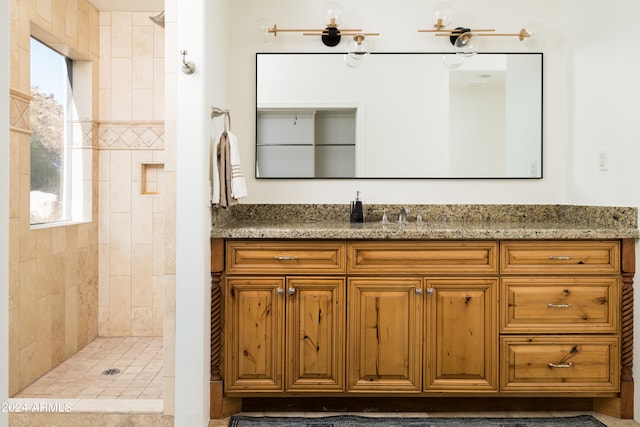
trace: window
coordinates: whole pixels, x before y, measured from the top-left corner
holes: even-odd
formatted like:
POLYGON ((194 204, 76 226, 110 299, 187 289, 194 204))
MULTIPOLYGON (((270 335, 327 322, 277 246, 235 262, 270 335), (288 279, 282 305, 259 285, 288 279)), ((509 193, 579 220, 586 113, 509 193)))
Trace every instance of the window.
POLYGON ((30 49, 31 97, 31 128, 32 132, 30 144, 31 161, 30 166, 30 206, 31 224, 39 224, 72 220, 72 188, 71 165, 73 101, 72 94, 72 60, 45 45, 35 38, 31 38, 30 49))

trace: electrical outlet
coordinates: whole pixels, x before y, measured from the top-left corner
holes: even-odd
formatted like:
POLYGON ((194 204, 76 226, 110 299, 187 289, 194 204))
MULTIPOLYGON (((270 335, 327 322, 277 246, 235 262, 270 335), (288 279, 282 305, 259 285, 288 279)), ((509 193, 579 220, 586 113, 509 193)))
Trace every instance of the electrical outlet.
POLYGON ((599 153, 598 162, 598 170, 601 171, 608 171, 609 169, 609 149, 607 148, 602 148, 599 153))

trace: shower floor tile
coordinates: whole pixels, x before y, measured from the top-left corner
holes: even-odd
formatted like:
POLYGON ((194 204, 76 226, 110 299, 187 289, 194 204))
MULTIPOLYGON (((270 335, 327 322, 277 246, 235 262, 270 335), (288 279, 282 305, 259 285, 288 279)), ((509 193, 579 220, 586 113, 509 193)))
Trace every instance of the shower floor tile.
POLYGON ((17 394, 15 398, 68 398, 91 399, 162 399, 163 354, 162 337, 116 337, 104 338, 97 338, 60 365, 49 372, 17 394), (119 373, 105 374, 109 370, 119 370, 119 373))

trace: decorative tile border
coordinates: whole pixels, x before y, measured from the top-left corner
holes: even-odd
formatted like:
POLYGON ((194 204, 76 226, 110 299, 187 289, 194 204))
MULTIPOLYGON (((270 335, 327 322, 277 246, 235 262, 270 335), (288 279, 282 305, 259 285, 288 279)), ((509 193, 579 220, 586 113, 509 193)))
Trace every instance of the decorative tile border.
POLYGON ((9 106, 9 122, 11 130, 26 133, 31 133, 30 124, 30 102, 32 97, 28 94, 18 91, 14 89, 10 89, 9 106))
MULTIPOLYGON (((10 89, 10 96, 9 100, 10 110, 10 128, 12 131, 31 134, 30 113, 30 104, 32 97, 30 95, 14 89, 10 89)), ((98 122, 91 120, 79 120, 73 123, 73 148, 97 148, 98 122)))
POLYGON ((99 126, 97 122, 90 120, 84 121, 80 120, 73 123, 73 139, 72 148, 97 148, 97 138, 99 126))
POLYGON ((100 122, 99 127, 99 139, 98 144, 100 149, 164 149, 164 139, 165 133, 163 121, 145 122, 132 121, 130 122, 100 122))

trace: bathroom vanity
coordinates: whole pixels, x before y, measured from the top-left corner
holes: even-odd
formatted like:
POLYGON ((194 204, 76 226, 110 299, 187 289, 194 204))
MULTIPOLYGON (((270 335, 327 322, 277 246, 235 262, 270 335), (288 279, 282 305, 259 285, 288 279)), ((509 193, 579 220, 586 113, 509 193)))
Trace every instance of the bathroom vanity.
MULTIPOLYGON (((316 221, 311 213, 304 222, 288 220, 287 206, 278 208, 279 221, 272 222, 260 215, 262 207, 243 207, 218 220, 212 230, 211 416, 218 417, 240 410, 242 403, 268 401, 272 408, 280 402, 325 402, 338 396, 346 409, 351 399, 385 397, 388 405, 401 398, 403 411, 410 400, 418 411, 433 405, 443 408, 452 401, 459 412, 489 398, 503 410, 527 408, 527 399, 539 411, 541 402, 561 402, 561 408, 598 411, 622 418, 633 417, 632 345, 633 341, 633 282, 638 215, 634 208, 498 206, 412 207, 411 212, 421 212, 424 222, 379 224, 373 218, 379 207, 370 207, 370 222, 353 226, 344 220, 316 221)), ((342 207, 321 207, 314 213, 320 218, 340 218, 342 207)), ((290 215, 306 207, 294 206, 290 215)))

